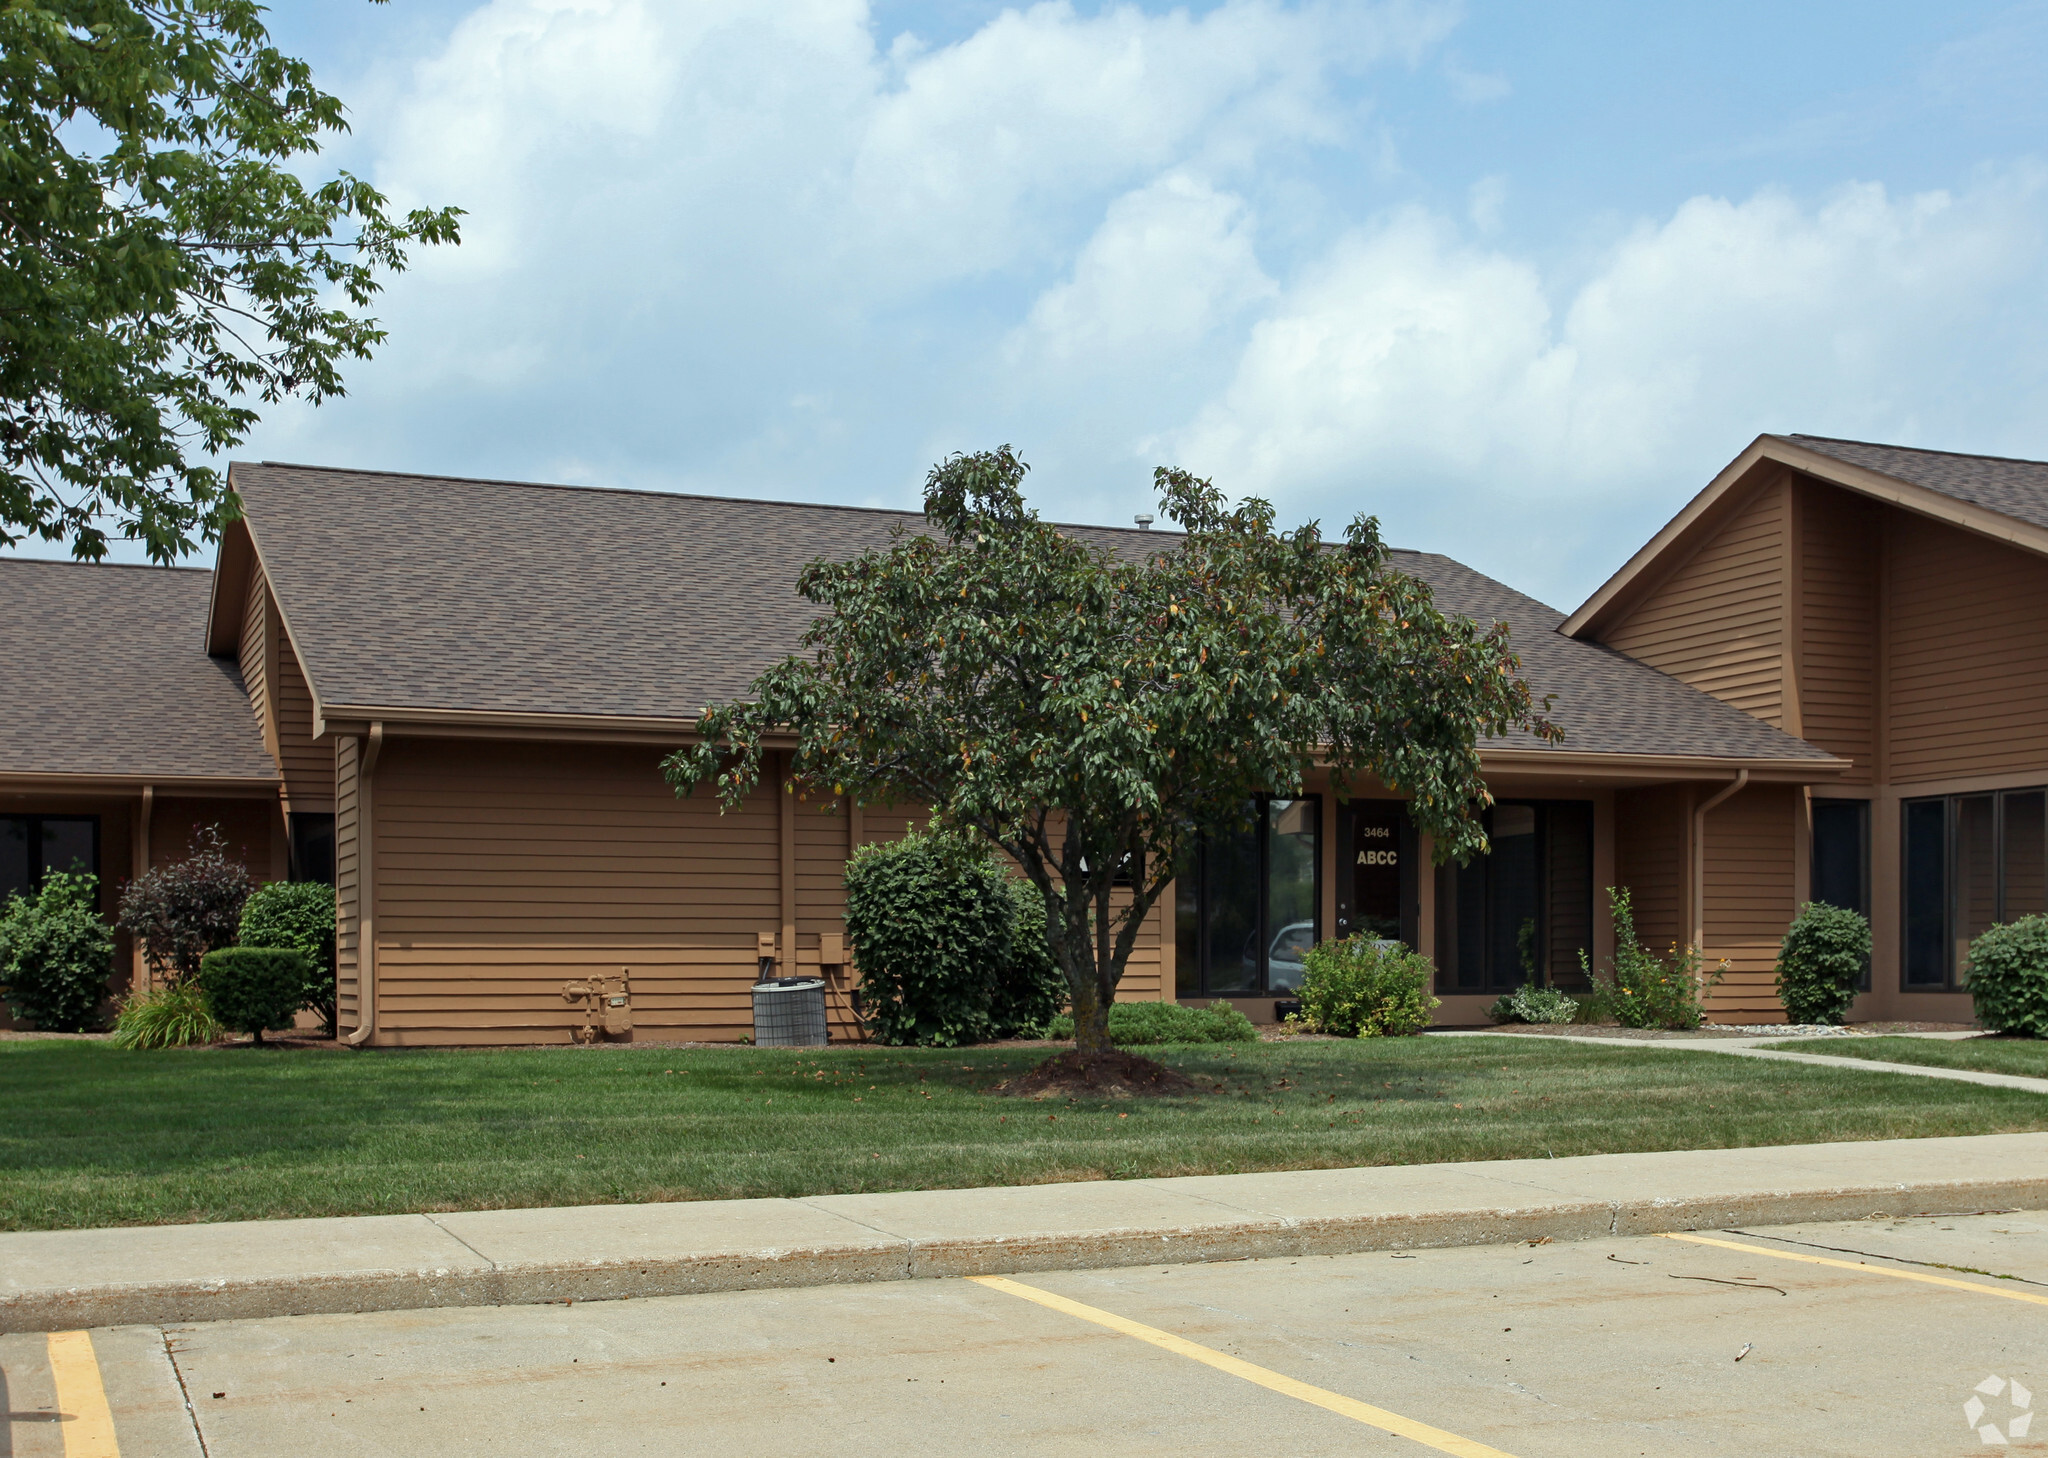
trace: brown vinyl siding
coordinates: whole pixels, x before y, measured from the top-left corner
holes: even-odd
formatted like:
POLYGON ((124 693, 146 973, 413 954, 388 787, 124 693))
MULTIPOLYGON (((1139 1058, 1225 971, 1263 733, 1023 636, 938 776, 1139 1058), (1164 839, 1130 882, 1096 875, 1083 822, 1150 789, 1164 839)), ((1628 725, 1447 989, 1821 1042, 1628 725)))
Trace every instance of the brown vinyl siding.
POLYGON ((1901 784, 2048 769, 2048 563, 2036 556, 1939 523, 1901 519, 1889 535, 1889 762, 1891 782, 1901 784))
POLYGON ((1653 588, 1601 637, 1607 644, 1778 727, 1783 725, 1783 601, 1789 486, 1779 479, 1759 487, 1699 550, 1653 588))
POLYGON ((1778 949, 1794 913, 1795 818, 1801 806, 1796 786, 1751 786, 1707 813, 1705 829, 1705 881, 1704 952, 1709 969, 1726 962, 1725 975, 1708 1004, 1716 1021, 1760 1022, 1781 1020, 1784 1012, 1774 989, 1778 949))
POLYGON ((1854 768, 1838 783, 1867 785, 1873 781, 1877 692, 1879 542, 1883 506, 1838 488, 1802 479, 1798 492, 1801 515, 1799 612, 1799 685, 1802 735, 1807 741, 1853 762, 1854 768))
MULTIPOLYGON (((1687 938, 1688 817, 1691 803, 1685 786, 1670 786, 1617 792, 1615 796, 1616 877, 1631 893, 1638 937, 1644 945, 1660 951, 1687 938)), ((1596 917, 1607 916, 1605 888, 1600 888, 1596 917)))
POLYGON ((260 574, 252 570, 251 579, 245 592, 243 620, 238 659, 250 705, 266 748, 276 754, 275 726, 271 716, 267 678, 267 646, 268 613, 267 592, 260 574))
MULTIPOLYGON (((779 934, 783 909, 781 831, 775 787, 763 785, 736 813, 722 814, 708 793, 679 801, 661 778, 658 748, 417 739, 387 740, 376 769, 373 817, 379 1044, 472 1044, 565 1042, 580 1018, 560 994, 566 981, 629 969, 635 1033, 638 1038, 736 1041, 750 1033, 757 935, 779 934)), ((844 814, 795 805, 797 941, 795 973, 817 967, 820 933, 840 930, 848 830, 844 814)), ((355 963, 354 740, 343 741, 337 802, 337 882, 345 930, 339 938, 344 1006, 350 1006, 355 963)), ((1155 933, 1133 958, 1125 995, 1157 997, 1158 953, 1155 933)), ((861 817, 864 842, 900 836, 910 813, 869 810, 861 817)), ((829 998, 835 1037, 853 1034, 841 978, 829 998)))
POLYGON ((335 796, 335 869, 337 912, 337 985, 338 1025, 343 1028, 359 1027, 359 988, 360 894, 358 766, 360 742, 355 736, 339 736, 336 745, 335 796))
POLYGON ((273 660, 277 670, 274 698, 279 759, 289 805, 295 811, 329 812, 334 808, 335 760, 332 739, 313 739, 314 708, 311 692, 288 638, 281 633, 273 660))

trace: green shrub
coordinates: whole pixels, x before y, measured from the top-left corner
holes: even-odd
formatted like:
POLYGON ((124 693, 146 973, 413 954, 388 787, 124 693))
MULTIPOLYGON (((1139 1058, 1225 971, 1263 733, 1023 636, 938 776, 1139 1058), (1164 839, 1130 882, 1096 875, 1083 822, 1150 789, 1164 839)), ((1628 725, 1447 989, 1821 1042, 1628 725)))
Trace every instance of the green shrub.
POLYGON ((996 973, 1011 957, 1017 917, 1005 870, 986 851, 951 839, 913 832, 899 841, 861 846, 845 866, 846 925, 856 950, 863 1015, 875 1039, 886 1044, 946 1047, 985 1041, 996 1033, 991 1011, 996 973))
POLYGON ((1040 1038, 1070 1000, 1070 991, 1047 942, 1045 905, 1042 896, 1028 880, 1013 876, 1005 878, 1012 903, 1012 926, 1006 957, 999 965, 992 985, 989 1015, 993 1038, 1040 1038))
POLYGON ((1634 925, 1630 890, 1611 886, 1607 889, 1617 948, 1605 973, 1595 977, 1584 951, 1580 953, 1581 963, 1594 987, 1590 1010, 1598 1017, 1609 1018, 1629 1028, 1694 1029, 1704 1021, 1704 999, 1725 974, 1726 963, 1709 973, 1704 970, 1702 955, 1696 947, 1673 947, 1666 958, 1660 958, 1640 944, 1634 925))
POLYGON ((13 1016, 46 1031, 79 1032, 97 1021, 100 1008, 107 996, 114 949, 112 929, 97 915, 98 879, 87 873, 50 872, 32 896, 11 895, 0 909, 0 989, 13 1016))
MULTIPOLYGON (((1162 1002, 1117 1002, 1109 1008, 1108 1029, 1112 1043, 1118 1046, 1244 1042, 1258 1041, 1256 1026, 1230 1003, 1218 999, 1203 1009, 1162 1002)), ((1072 1015, 1062 1013, 1051 1021, 1048 1036, 1056 1040, 1069 1040, 1075 1035, 1072 1015)))
POLYGON ((122 1003, 109 1042, 119 1048, 143 1050, 209 1043, 224 1037, 225 1030, 214 1016, 196 980, 130 995, 122 1003))
POLYGON ((301 1006, 309 970, 306 958, 294 949, 230 947, 207 952, 202 959, 197 981, 208 1005, 221 1025, 233 1031, 249 1033, 261 1044, 264 1030, 287 1027, 301 1006))
POLYGON ((1512 992, 1501 996, 1491 1007, 1488 1015, 1497 1022, 1517 1022, 1531 1024, 1560 1024, 1574 1022, 1580 1013, 1580 1001, 1561 991, 1526 983, 1512 992))
POLYGON ((333 886, 320 882, 272 882, 257 889, 243 905, 239 925, 239 944, 246 947, 291 948, 306 957, 309 973, 299 1006, 316 1011, 322 1016, 328 1038, 336 1035, 335 898, 333 886))
POLYGON ((2048 1037, 2048 916, 2036 914, 1990 928, 1972 942, 1969 949, 1967 990, 1971 993, 1979 1023, 1992 1031, 2024 1034, 2036 1038, 2048 1037))
POLYGON ((1401 1036, 1416 1033, 1428 1026, 1439 1001, 1428 992, 1435 973, 1434 964, 1397 943, 1387 944, 1359 934, 1339 940, 1321 942, 1304 955, 1304 976, 1299 991, 1302 1021, 1317 1032, 1347 1037, 1401 1036))
POLYGON ((246 867, 228 856, 226 839, 216 825, 194 830, 186 860, 151 869, 129 883, 120 899, 118 926, 134 935, 157 981, 172 985, 195 975, 206 952, 235 944, 242 909, 255 884, 246 867))
POLYGON ((1777 968, 1777 992, 1790 1020, 1800 1024, 1840 1024, 1857 993, 1858 984, 1869 967, 1872 942, 1870 925, 1862 914, 1825 903, 1803 904, 1782 941, 1777 968))

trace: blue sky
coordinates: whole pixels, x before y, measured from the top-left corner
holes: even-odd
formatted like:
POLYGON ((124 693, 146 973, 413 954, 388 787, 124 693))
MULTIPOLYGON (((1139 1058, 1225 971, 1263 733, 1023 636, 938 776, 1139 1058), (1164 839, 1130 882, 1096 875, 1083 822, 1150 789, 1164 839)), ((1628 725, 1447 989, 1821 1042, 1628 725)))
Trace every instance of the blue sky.
POLYGON ((340 402, 273 412, 238 455, 342 465, 887 505, 914 505, 925 470, 944 452, 1014 441, 1035 467, 1030 489, 1049 516, 1118 523, 1149 506, 1150 467, 1176 463, 1276 501, 1287 520, 1378 514, 1395 544, 1447 552, 1562 607, 1572 607, 1758 431, 1801 431, 2048 458, 2048 5, 1324 3, 1162 7, 829 0, 494 0, 288 6, 274 28, 351 107, 355 132, 329 159, 374 179, 397 201, 468 208, 465 245, 424 256, 379 302, 393 337, 340 402))

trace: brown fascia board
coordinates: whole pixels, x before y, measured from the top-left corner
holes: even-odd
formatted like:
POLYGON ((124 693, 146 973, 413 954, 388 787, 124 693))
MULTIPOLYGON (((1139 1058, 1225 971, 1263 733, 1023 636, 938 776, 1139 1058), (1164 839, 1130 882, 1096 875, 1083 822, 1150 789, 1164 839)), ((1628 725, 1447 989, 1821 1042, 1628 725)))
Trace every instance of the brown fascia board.
POLYGON ((237 519, 224 530, 218 546, 210 591, 204 650, 210 657, 233 654, 237 648, 254 554, 253 545, 245 520, 237 519))
POLYGON ((200 776, 183 776, 172 774, 69 774, 0 772, 0 792, 50 794, 131 794, 150 786, 163 796, 200 795, 232 797, 275 797, 282 783, 280 778, 200 776))
POLYGON ((1561 625, 1559 631, 1576 638, 1594 637, 1633 602, 1637 594, 1683 560, 1699 538, 1754 470, 1765 463, 1785 466, 1842 488, 2048 557, 2048 530, 1885 474, 1810 450, 1785 437, 1766 434, 1759 436, 1561 625))
POLYGON ((1640 779, 1647 777, 1680 780, 1732 778, 1746 769, 1754 782, 1819 783, 1837 778, 1853 768, 1852 761, 1834 757, 1767 758, 1584 752, 1528 749, 1481 750, 1481 767, 1484 772, 1640 779))

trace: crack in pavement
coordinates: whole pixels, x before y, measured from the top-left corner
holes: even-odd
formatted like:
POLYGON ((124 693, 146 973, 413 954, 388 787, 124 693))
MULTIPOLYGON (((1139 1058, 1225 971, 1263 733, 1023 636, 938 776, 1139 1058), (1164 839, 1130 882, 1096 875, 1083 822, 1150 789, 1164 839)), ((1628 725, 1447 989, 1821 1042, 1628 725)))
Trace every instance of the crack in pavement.
POLYGON ((1966 1266, 1815 1243, 1724 1227, 1724 1232, 1756 1239, 1770 1240, 1792 1245, 1841 1253, 1855 1254, 1867 1258, 1973 1274, 2040 1287, 2048 1287, 2048 1283, 2012 1274, 1994 1272, 1966 1266))

